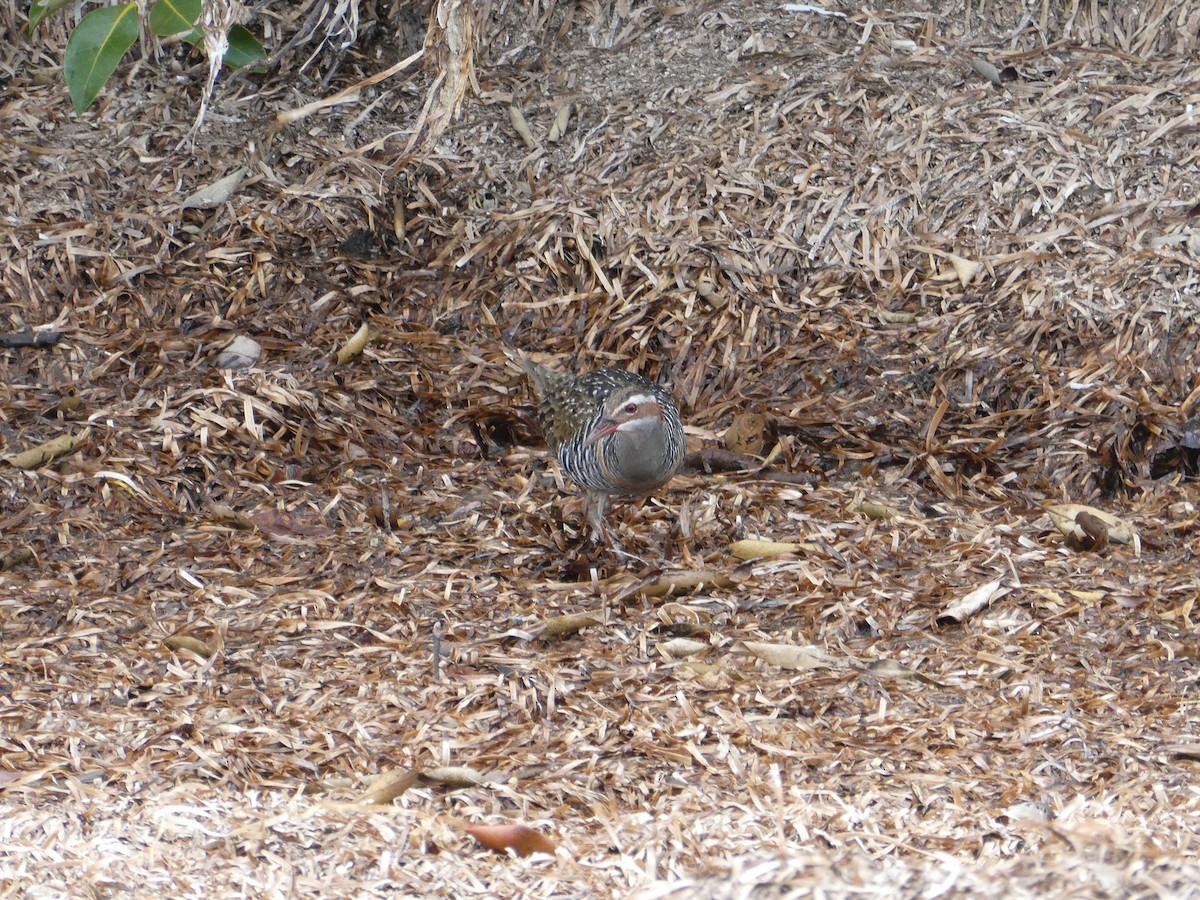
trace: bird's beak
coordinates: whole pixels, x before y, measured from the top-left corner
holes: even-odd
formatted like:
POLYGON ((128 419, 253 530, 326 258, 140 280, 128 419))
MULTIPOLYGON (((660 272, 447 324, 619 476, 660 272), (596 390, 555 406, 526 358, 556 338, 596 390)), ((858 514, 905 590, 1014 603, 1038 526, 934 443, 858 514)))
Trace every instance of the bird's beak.
POLYGON ((600 423, 600 427, 584 442, 584 446, 587 447, 594 445, 602 439, 617 432, 619 427, 618 423, 610 419, 603 419, 600 423))

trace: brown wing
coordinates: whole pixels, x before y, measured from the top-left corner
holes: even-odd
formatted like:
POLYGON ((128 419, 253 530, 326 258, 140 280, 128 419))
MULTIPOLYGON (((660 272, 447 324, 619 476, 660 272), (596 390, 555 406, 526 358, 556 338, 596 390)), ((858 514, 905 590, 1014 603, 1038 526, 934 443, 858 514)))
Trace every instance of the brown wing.
POLYGON ((585 428, 592 426, 601 413, 605 399, 614 391, 628 387, 654 392, 656 386, 647 379, 634 373, 608 368, 597 369, 577 377, 522 358, 521 363, 539 401, 538 417, 547 443, 555 449, 585 428))

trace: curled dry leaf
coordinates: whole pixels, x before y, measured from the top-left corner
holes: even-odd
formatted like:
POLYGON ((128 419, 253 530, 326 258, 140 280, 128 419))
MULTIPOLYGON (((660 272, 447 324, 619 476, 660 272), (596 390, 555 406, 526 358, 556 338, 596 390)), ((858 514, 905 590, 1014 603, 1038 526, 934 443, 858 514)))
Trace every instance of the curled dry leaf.
POLYGON ((554 120, 547 136, 547 142, 553 144, 559 142, 565 133, 569 124, 571 116, 571 106, 569 103, 561 106, 557 112, 554 120))
POLYGON ((250 367, 260 359, 262 352, 262 347, 258 342, 244 335, 237 335, 222 350, 218 352, 213 361, 215 367, 233 370, 238 370, 250 367))
POLYGON ((1045 802, 1033 802, 1023 801, 1012 804, 1000 813, 1000 817, 1004 818, 1011 822, 1047 822, 1052 818, 1050 808, 1045 802))
POLYGON ((958 600, 946 607, 936 620, 939 625, 959 623, 979 610, 986 607, 992 602, 1010 592, 1011 588, 1005 587, 1000 579, 996 579, 973 590, 958 600))
POLYGON ((708 277, 704 277, 698 281, 695 288, 697 295, 701 297, 711 308, 718 311, 724 308, 728 301, 718 290, 714 281, 708 277))
POLYGON ((864 501, 857 509, 872 520, 887 520, 901 517, 903 515, 902 511, 895 507, 877 502, 864 501))
POLYGON ((542 628, 536 632, 538 637, 547 638, 571 635, 587 627, 600 625, 601 621, 593 615, 588 613, 577 613, 553 617, 544 621, 542 628))
POLYGON ((220 205, 231 197, 244 178, 247 170, 243 168, 239 168, 221 179, 194 192, 185 199, 182 204, 182 209, 197 208, 210 208, 220 205))
POLYGON ((471 768, 463 766, 456 766, 452 767, 439 767, 419 772, 420 777, 423 782, 440 784, 447 787, 456 788, 461 788, 484 785, 486 781, 482 774, 471 768))
POLYGON ((660 649, 669 657, 673 659, 682 659, 700 652, 710 647, 708 642, 687 638, 676 638, 660 644, 660 649))
POLYGON ((985 79, 997 86, 1002 85, 1001 72, 996 66, 984 59, 975 58, 970 61, 970 66, 972 70, 985 79))
POLYGON ((461 823, 461 829, 489 849, 498 852, 512 851, 518 856, 525 857, 539 852, 554 855, 557 846, 547 837, 527 826, 517 823, 510 823, 502 825, 480 825, 461 823))
POLYGON ((509 106, 510 121, 516 131, 528 148, 532 150, 538 148, 538 143, 534 138, 525 118, 522 110, 514 104, 509 106))
POLYGON ((963 287, 967 287, 982 267, 980 263, 960 257, 954 254, 949 254, 949 258, 960 283, 963 287))
POLYGON ((162 640, 162 646, 172 651, 187 651, 204 658, 212 656, 213 650, 205 641, 189 635, 172 635, 162 640))
POLYGON ((926 683, 932 683, 931 680, 916 671, 893 660, 884 658, 870 661, 865 668, 878 678, 885 678, 901 680, 916 679, 926 683))
POLYGON ((735 557, 741 559, 747 559, 781 557, 797 553, 803 550, 813 549, 809 546, 804 544, 791 542, 780 542, 751 539, 743 539, 730 545, 729 552, 735 557))
POLYGON ((752 412, 744 412, 737 415, 725 433, 723 438, 725 445, 731 452, 744 455, 761 456, 767 441, 767 419, 760 414, 752 412))
POLYGON ((842 671, 860 668, 860 661, 852 657, 836 657, 813 645, 806 646, 747 641, 739 641, 731 647, 731 652, 752 655, 770 664, 786 669, 810 669, 825 668, 837 671, 842 671))
POLYGON ((242 530, 249 530, 255 527, 254 522, 246 515, 224 504, 210 504, 209 513, 214 520, 222 524, 229 525, 242 530))
POLYGON ((1100 518, 1085 511, 1080 511, 1075 518, 1077 529, 1065 536, 1065 543, 1073 550, 1088 552, 1100 552, 1107 548, 1109 541, 1106 524, 1100 518))
POLYGON ((46 464, 59 457, 72 452, 84 443, 84 439, 81 435, 63 435, 30 449, 17 454, 2 458, 16 468, 27 469, 34 469, 46 464))
POLYGON ((876 313, 882 323, 889 324, 910 324, 916 321, 917 317, 916 313, 904 311, 893 311, 879 308, 876 313))
POLYGON ((1114 543, 1134 545, 1135 554, 1140 555, 1140 537, 1135 526, 1130 522, 1097 508, 1081 504, 1066 503, 1047 506, 1046 508, 1056 529, 1066 537, 1081 541, 1088 539, 1084 524, 1079 521, 1080 513, 1085 513, 1093 519, 1087 523, 1094 531, 1098 527, 1095 520, 1103 524, 1107 540, 1114 543))
POLYGON ((343 365, 360 356, 373 335, 368 324, 363 323, 355 333, 337 352, 335 362, 339 365, 343 365))
POLYGON ((733 580, 727 576, 711 570, 690 570, 680 572, 662 573, 652 580, 640 586, 634 595, 643 598, 655 598, 692 592, 702 587, 719 588, 728 588, 734 584, 733 580))
POLYGON ((387 771, 378 776, 359 798, 361 802, 372 804, 387 804, 403 793, 420 779, 422 774, 420 769, 409 769, 401 768, 387 771))

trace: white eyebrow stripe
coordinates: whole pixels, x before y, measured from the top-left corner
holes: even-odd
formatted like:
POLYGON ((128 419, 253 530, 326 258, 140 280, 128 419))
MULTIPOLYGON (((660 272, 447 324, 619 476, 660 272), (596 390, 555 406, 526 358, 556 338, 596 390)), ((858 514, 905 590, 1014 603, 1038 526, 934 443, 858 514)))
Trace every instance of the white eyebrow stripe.
POLYGON ((628 397, 623 405, 630 403, 635 403, 639 405, 652 402, 657 404, 659 402, 657 397, 652 394, 635 394, 628 397))

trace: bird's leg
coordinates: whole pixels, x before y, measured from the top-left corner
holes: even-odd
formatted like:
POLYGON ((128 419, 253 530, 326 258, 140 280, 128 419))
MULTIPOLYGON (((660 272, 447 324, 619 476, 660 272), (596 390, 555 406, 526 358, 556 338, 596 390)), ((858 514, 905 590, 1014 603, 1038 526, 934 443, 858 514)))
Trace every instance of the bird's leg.
POLYGON ((599 547, 607 547, 615 556, 647 565, 646 560, 626 550, 614 533, 607 525, 604 516, 609 496, 602 493, 589 491, 584 494, 583 509, 591 529, 593 542, 599 547))
POLYGON ((611 537, 605 525, 604 514, 607 503, 607 496, 601 492, 586 491, 582 503, 583 511, 591 530, 591 535, 594 542, 599 545, 610 541, 611 537))

